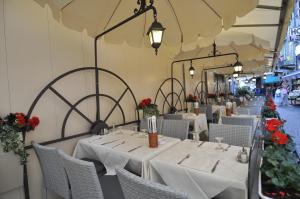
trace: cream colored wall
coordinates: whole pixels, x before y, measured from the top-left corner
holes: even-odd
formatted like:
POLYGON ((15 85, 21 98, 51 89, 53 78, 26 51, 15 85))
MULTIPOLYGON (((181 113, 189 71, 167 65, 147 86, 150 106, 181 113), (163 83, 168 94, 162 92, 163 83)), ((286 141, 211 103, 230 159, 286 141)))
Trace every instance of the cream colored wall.
MULTIPOLYGON (((42 8, 32 0, 0 0, 0 103, 0 112, 1 116, 5 115, 10 112, 27 112, 36 95, 47 83, 62 73, 74 68, 93 65, 93 40, 84 33, 75 32, 64 27, 53 19, 49 7, 42 8)), ((170 61, 174 51, 163 47, 159 51, 158 57, 154 55, 153 49, 129 47, 125 44, 119 46, 115 45, 101 44, 99 58, 101 66, 118 74, 127 82, 135 94, 138 101, 145 97, 154 97, 159 86, 164 79, 170 76, 170 61)), ((59 138, 60 134, 62 121, 69 107, 67 106, 49 91, 37 105, 33 115, 38 115, 41 120, 40 126, 33 132, 28 133, 27 144, 33 139, 37 142, 59 138)), ((22 168, 18 164, 18 159, 13 155, 0 153, 0 199, 23 199, 22 184, 22 168)), ((94 87, 93 83, 94 77, 92 71, 73 75, 66 78, 62 81, 53 86, 73 103, 85 95, 94 93, 94 87)), ((38 162, 34 153, 30 150, 28 170, 31 199, 42 199, 42 179, 38 162)), ((110 76, 100 74, 101 92, 105 92, 118 98, 125 88, 110 76)), ((90 126, 79 116, 73 113, 67 125, 67 135, 71 135, 77 132, 85 132, 90 126)), ((134 112, 135 105, 127 93, 122 102, 126 110, 128 121, 136 119, 134 112)), ((78 107, 94 121, 95 115, 95 100, 90 100, 78 107)), ((54 145, 70 153, 74 150, 77 139, 65 141, 54 145)), ((101 109, 101 116, 105 115, 113 104, 106 100, 102 100, 101 109)), ((110 120, 109 124, 120 122, 120 113, 117 109, 110 120)), ((181 72, 178 66, 174 73, 181 72)), ((47 198, 58 198, 53 196, 47 198)), ((169 86, 163 89, 168 90, 169 86)))

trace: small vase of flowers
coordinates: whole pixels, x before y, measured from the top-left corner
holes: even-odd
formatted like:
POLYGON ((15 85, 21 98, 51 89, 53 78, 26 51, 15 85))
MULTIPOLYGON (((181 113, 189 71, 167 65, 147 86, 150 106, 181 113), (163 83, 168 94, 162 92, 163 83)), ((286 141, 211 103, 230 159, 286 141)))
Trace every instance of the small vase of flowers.
POLYGON ((27 158, 29 154, 25 151, 22 137, 22 133, 25 133, 34 130, 39 124, 39 118, 34 116, 30 118, 29 118, 22 113, 10 113, 10 114, 3 118, 3 120, 0 116, 0 144, 3 149, 4 152, 8 152, 12 151, 16 154, 20 156, 20 162, 22 165, 27 162, 27 158))
POLYGON ((143 112, 143 118, 145 118, 150 117, 154 115, 155 116, 159 116, 159 111, 156 104, 151 103, 151 98, 146 98, 142 100, 139 104, 137 108, 139 109, 137 110, 142 110, 143 112))

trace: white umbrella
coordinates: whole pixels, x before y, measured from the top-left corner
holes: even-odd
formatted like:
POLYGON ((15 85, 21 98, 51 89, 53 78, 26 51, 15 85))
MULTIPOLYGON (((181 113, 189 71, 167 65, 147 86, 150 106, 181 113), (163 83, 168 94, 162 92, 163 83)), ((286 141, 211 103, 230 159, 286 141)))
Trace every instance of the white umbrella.
MULTIPOLYGON (((197 39, 199 35, 203 37, 214 36, 221 32, 222 28, 227 29, 231 27, 235 22, 237 17, 241 17, 245 15, 257 6, 259 0, 184 0, 158 0, 153 1, 158 13, 158 21, 162 23, 166 28, 165 34, 163 40, 165 44, 172 46, 176 46, 182 43, 182 39, 185 43, 197 39)), ((52 10, 54 15, 57 20, 61 20, 64 25, 72 29, 79 31, 86 29, 89 35, 93 37, 124 19, 132 15, 134 9, 137 7, 136 0, 62 0, 34 0, 43 6, 47 3, 52 10)), ((108 41, 115 43, 127 42, 130 46, 139 46, 144 42, 147 31, 153 20, 152 12, 148 13, 113 31, 104 38, 108 41)))
MULTIPOLYGON (((243 63, 247 61, 256 60, 260 60, 264 59, 265 54, 270 51, 270 43, 252 34, 243 33, 237 32, 223 32, 213 39, 213 38, 198 39, 196 42, 184 45, 182 51, 174 57, 174 61, 199 57, 204 57, 209 55, 213 55, 213 47, 212 45, 215 41, 217 53, 216 54, 220 54, 237 53, 239 57, 239 61, 243 63), (194 50, 188 50, 192 48, 194 50)), ((194 65, 199 65, 208 68, 214 66, 227 65, 236 63, 236 58, 233 54, 232 56, 226 56, 216 57, 194 61, 194 65)))

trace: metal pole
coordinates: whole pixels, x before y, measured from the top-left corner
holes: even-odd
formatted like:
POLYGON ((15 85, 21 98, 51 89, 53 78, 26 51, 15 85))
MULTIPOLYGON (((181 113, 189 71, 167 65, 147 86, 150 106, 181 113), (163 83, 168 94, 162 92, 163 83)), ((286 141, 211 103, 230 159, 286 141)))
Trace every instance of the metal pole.
MULTIPOLYGON (((236 53, 231 53, 219 54, 215 54, 216 50, 215 48, 214 50, 213 55, 209 55, 204 57, 198 57, 186 59, 178 60, 172 62, 171 65, 171 107, 172 105, 171 109, 172 111, 175 107, 174 106, 174 99, 173 101, 174 95, 174 84, 173 80, 174 74, 174 64, 176 63, 190 61, 205 59, 213 58, 218 57, 226 56, 230 56, 234 55, 238 60, 239 55, 236 53)), ((215 69, 220 68, 222 67, 216 67, 218 68, 213 68, 215 69)), ((228 67, 230 66, 226 66, 223 68, 228 67)), ((211 69, 213 69, 212 67, 211 69)))

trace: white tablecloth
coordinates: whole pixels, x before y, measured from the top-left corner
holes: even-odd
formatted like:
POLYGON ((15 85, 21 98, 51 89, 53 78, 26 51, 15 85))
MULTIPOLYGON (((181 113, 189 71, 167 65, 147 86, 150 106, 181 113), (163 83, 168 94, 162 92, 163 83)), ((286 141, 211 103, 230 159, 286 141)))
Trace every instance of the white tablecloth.
MULTIPOLYGON (((151 160, 150 161, 150 179, 157 182, 164 182, 169 186, 178 191, 184 192, 188 194, 190 199, 205 199, 212 198, 218 195, 218 198, 231 199, 243 199, 247 198, 247 186, 248 164, 243 164, 236 161, 236 157, 241 147, 232 146, 226 151, 220 151, 215 149, 218 144, 210 142, 205 142, 201 147, 197 147, 201 141, 198 142, 189 140, 185 140, 162 153, 151 160), (187 154, 191 154, 189 158, 185 160, 179 166, 178 162, 184 158, 187 154), (211 170, 218 159, 221 160, 212 174, 211 170)), ((223 144, 224 148, 229 145, 223 144)))
POLYGON ((203 130, 206 130, 207 133, 208 130, 206 114, 202 113, 201 113, 197 115, 194 113, 181 113, 183 117, 183 119, 193 120, 194 122, 194 130, 195 132, 199 132, 203 130))
POLYGON ((135 172, 141 174, 141 176, 147 179, 149 178, 149 160, 172 146, 180 141, 179 139, 167 137, 159 135, 159 144, 158 148, 148 148, 148 138, 147 134, 143 133, 137 133, 133 131, 129 130, 120 130, 123 132, 117 131, 108 135, 100 136, 94 136, 87 138, 79 140, 76 147, 73 155, 77 158, 81 158, 85 157, 99 160, 105 165, 108 174, 115 175, 115 167, 124 167, 128 162, 127 166, 135 172), (141 147, 131 152, 128 151, 137 147, 141 147), (107 142, 111 142, 112 143, 102 145, 104 143, 109 143, 107 142))

